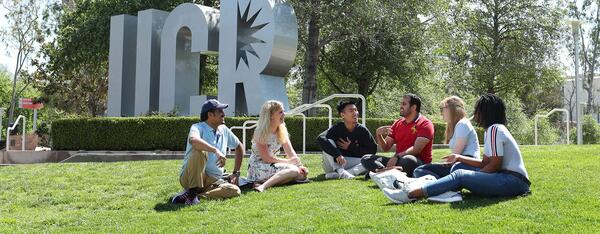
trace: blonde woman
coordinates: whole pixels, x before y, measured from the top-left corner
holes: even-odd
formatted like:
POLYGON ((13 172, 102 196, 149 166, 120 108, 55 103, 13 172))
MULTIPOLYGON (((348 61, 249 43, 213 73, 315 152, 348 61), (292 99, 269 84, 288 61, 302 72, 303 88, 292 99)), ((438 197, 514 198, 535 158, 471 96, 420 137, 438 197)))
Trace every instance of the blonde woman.
POLYGON ((255 187, 255 191, 262 192, 268 188, 277 185, 281 185, 296 180, 305 180, 307 177, 308 169, 302 165, 300 160, 290 143, 288 133, 284 121, 285 114, 282 103, 274 100, 269 100, 262 106, 257 126, 252 141, 252 151, 249 160, 248 179, 259 185, 255 187), (281 158, 277 156, 282 146, 287 158, 281 158))
MULTIPOLYGON (((456 96, 450 96, 442 101, 440 104, 440 109, 442 114, 443 120, 447 123, 445 133, 445 143, 448 144, 453 155, 459 155, 479 159, 479 146, 477 134, 469 119, 466 116, 465 105, 463 100, 456 96)), ((453 171, 459 169, 473 169, 468 166, 460 163, 455 164, 449 163, 445 163, 441 164, 425 164, 415 169, 414 173, 414 177, 421 177, 427 175, 431 175, 437 178, 440 178, 449 174, 453 171)))

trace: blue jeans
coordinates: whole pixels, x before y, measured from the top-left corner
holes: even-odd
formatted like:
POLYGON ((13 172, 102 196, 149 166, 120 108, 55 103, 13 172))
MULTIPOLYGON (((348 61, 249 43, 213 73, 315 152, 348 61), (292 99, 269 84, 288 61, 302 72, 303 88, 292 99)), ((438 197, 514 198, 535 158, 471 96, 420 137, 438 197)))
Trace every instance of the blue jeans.
POLYGON ((488 173, 470 170, 458 169, 448 175, 428 184, 424 185, 422 189, 426 197, 435 196, 450 191, 458 191, 464 188, 475 194, 483 196, 517 196, 529 192, 529 185, 518 177, 508 174, 499 172, 493 173, 488 173))
POLYGON ((462 163, 456 163, 452 165, 442 164, 428 164, 422 165, 418 167, 414 170, 413 174, 415 178, 421 177, 427 175, 431 175, 438 179, 448 175, 452 172, 457 170, 462 169, 477 171, 479 170, 479 168, 470 166, 462 163))

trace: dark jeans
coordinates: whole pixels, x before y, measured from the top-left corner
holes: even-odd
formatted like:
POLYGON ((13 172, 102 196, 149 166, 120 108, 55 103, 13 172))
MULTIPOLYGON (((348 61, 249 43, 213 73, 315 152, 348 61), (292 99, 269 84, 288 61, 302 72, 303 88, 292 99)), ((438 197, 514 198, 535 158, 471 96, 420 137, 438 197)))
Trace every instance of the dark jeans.
MULTIPOLYGON (((389 157, 380 156, 376 155, 364 155, 361 160, 361 164, 369 171, 373 171, 373 172, 377 169, 385 168, 387 164, 390 159, 389 157)), ((413 177, 413 172, 418 166, 423 165, 423 162, 419 159, 412 155, 407 155, 396 161, 396 166, 400 166, 404 169, 402 171, 406 173, 408 177, 413 177)))
POLYGON ((431 175, 438 179, 445 176, 449 175, 450 173, 459 169, 464 169, 469 170, 478 171, 478 168, 474 167, 461 163, 457 163, 453 165, 441 164, 428 164, 422 165, 416 168, 413 173, 415 178, 422 177, 426 175, 431 175))

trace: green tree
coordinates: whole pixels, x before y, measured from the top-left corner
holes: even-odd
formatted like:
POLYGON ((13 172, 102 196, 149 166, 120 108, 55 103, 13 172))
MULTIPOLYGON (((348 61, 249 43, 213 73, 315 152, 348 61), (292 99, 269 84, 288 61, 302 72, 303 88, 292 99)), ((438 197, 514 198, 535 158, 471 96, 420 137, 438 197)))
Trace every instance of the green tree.
MULTIPOLYGON (((302 60, 301 65, 297 67, 301 70, 303 84, 302 93, 302 103, 312 103, 316 101, 319 92, 319 88, 317 79, 319 64, 321 61, 321 52, 333 41, 342 40, 347 36, 346 31, 338 31, 336 25, 353 19, 349 13, 351 9, 352 0, 330 0, 326 1, 318 0, 292 0, 291 3, 295 9, 299 24, 299 42, 300 40, 299 52, 304 56, 299 56, 302 60)), ((314 114, 313 110, 308 112, 310 115, 314 114)))
POLYGON ((593 84, 594 82, 594 75, 599 71, 600 47, 600 6, 597 1, 584 0, 580 7, 574 2, 570 2, 568 6, 569 12, 569 16, 583 22, 584 27, 580 27, 580 38, 576 39, 581 41, 580 55, 580 65, 583 71, 582 88, 587 91, 587 97, 585 113, 588 114, 594 111, 594 107, 599 104, 594 103, 594 96, 595 92, 593 84))
MULTIPOLYGON (((558 63, 557 52, 565 31, 562 25, 565 13, 562 2, 543 2, 532 0, 468 0, 455 2, 450 4, 447 12, 437 20, 439 30, 443 32, 439 36, 441 44, 436 52, 447 65, 448 92, 453 93, 495 93, 519 96, 529 112, 534 114, 537 109, 547 107, 543 104, 529 102, 549 95, 548 90, 555 90, 562 85, 562 77, 558 75, 561 67, 558 63)), ((560 92, 555 92, 553 98, 559 100, 560 92)), ((554 101, 552 105, 559 105, 554 101)))
MULTIPOLYGON (((190 1, 178 0, 138 0, 128 1, 106 0, 99 1, 85 0, 74 0, 58 3, 52 7, 57 23, 54 33, 57 35, 53 41, 44 45, 43 50, 44 59, 37 63, 39 72, 34 76, 44 94, 44 98, 50 104, 68 112, 86 115, 98 116, 104 114, 108 83, 108 64, 110 21, 111 16, 122 14, 136 15, 138 11, 150 8, 169 11, 182 3, 190 1)), ((203 74, 213 78, 204 84, 216 85, 215 59, 208 59, 203 57, 200 62, 203 67, 210 66, 212 69, 203 69, 203 74)), ((220 4, 217 0, 192 1, 192 2, 212 6, 220 4)))
MULTIPOLYGON (((6 70, 6 68, 0 65, 0 107, 5 107, 10 105, 12 98, 12 82, 11 78, 12 74, 6 70)), ((39 96, 40 92, 27 83, 27 79, 19 79, 15 85, 16 90, 19 90, 19 96, 29 98, 34 98, 39 96)), ((31 121, 33 118, 33 111, 19 108, 15 107, 14 116, 24 115, 28 122, 26 131, 30 131, 32 128, 31 121)), ((5 113, 2 113, 2 126, 0 126, 2 139, 7 139, 5 134, 6 128, 9 124, 5 117, 6 117, 5 113)), ((42 109, 38 114, 38 118, 45 118, 46 114, 46 110, 42 109)))
POLYGON ((32 0, 2 0, 2 5, 8 12, 5 16, 8 24, 7 28, 0 29, 0 38, 8 47, 16 50, 16 56, 15 70, 13 74, 12 87, 12 95, 9 108, 8 122, 11 123, 13 120, 16 100, 29 84, 29 82, 21 89, 17 92, 17 83, 23 70, 27 65, 32 56, 36 50, 36 45, 43 40, 40 24, 41 16, 41 12, 39 2, 32 0))
POLYGON ((418 79, 424 72, 425 63, 423 47, 423 32, 425 28, 417 15, 423 11, 424 2, 418 1, 404 1, 401 5, 394 1, 360 1, 354 3, 352 15, 354 19, 345 22, 339 26, 337 30, 346 32, 349 36, 343 40, 335 41, 322 51, 323 61, 319 64, 322 69, 322 73, 336 91, 342 93, 359 93, 368 98, 376 90, 381 82, 388 79, 402 83, 407 86, 418 84, 418 79))

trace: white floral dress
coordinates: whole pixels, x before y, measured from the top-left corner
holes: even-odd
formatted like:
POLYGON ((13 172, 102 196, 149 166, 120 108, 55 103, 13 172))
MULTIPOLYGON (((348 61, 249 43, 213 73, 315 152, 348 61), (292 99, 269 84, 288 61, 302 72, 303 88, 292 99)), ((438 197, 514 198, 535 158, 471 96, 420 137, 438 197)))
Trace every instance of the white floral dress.
MULTIPOLYGON (((255 182, 264 182, 278 172, 282 170, 294 167, 294 165, 286 163, 266 163, 262 161, 256 142, 253 139, 252 142, 251 155, 249 159, 248 174, 248 180, 255 182)), ((278 155, 282 146, 278 141, 276 135, 272 134, 269 138, 267 144, 269 152, 273 155, 278 155)))

